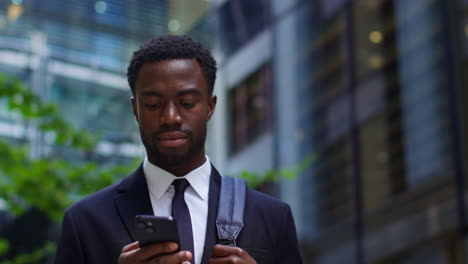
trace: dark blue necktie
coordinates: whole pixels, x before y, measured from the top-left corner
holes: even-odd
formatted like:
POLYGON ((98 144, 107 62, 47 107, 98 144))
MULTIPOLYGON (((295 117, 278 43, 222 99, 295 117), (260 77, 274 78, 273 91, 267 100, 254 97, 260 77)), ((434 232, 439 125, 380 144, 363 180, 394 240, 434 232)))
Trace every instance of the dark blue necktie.
POLYGON ((192 227, 190 213, 187 205, 184 198, 184 193, 186 189, 190 184, 186 179, 181 179, 177 180, 174 180, 172 184, 174 185, 175 190, 175 194, 172 203, 172 214, 177 224, 180 243, 179 241, 180 250, 189 250, 192 254, 192 259, 191 263, 194 263, 195 254, 194 253, 194 247, 192 227))

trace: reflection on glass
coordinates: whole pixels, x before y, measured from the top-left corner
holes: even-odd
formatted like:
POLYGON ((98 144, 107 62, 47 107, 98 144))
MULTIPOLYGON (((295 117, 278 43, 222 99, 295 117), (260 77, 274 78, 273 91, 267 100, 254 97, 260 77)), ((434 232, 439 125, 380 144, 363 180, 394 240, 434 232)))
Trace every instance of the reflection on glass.
POLYGON ((439 6, 436 0, 420 1, 396 1, 395 10, 398 21, 398 27, 396 33, 396 44, 399 58, 398 62, 400 91, 403 116, 402 117, 402 128, 404 135, 404 143, 406 175, 409 188, 415 187, 430 178, 447 175, 453 171, 452 164, 452 150, 450 146, 450 123, 448 101, 448 91, 445 87, 446 83, 444 42, 441 30, 441 17, 438 12, 439 6), (413 17, 407 16, 410 10, 413 17))
POLYGON ((272 99, 272 87, 271 65, 267 63, 240 84, 235 87, 229 92, 230 137, 230 141, 229 153, 235 154, 267 131, 271 129, 272 111, 271 105, 272 99))
POLYGON ((270 18, 270 7, 271 1, 265 0, 259 0, 255 1, 247 0, 239 0, 237 1, 228 1, 220 8, 218 16, 220 26, 218 33, 221 43, 221 48, 226 55, 231 55, 233 53, 267 26, 270 18))
POLYGON ((307 199, 315 202, 313 215, 317 218, 318 230, 333 226, 346 219, 351 219, 354 210, 353 199, 352 164, 350 133, 350 97, 346 94, 347 86, 345 32, 345 23, 344 16, 339 16, 336 20, 332 20, 319 26, 307 41, 307 45, 305 49, 305 56, 298 56, 298 74, 303 77, 299 79, 304 95, 299 99, 302 104, 300 123, 306 135, 303 154, 313 153, 317 154, 317 160, 308 171, 313 190, 306 189, 307 199), (309 72, 302 72, 305 68, 309 72))
POLYGON ((94 84, 61 77, 55 77, 52 86, 52 99, 56 101, 65 117, 68 120, 74 125, 78 127, 87 129, 96 133, 102 134, 104 139, 119 143, 126 142, 133 142, 136 125, 131 113, 130 98, 129 91, 125 91, 117 89, 100 86, 94 84))

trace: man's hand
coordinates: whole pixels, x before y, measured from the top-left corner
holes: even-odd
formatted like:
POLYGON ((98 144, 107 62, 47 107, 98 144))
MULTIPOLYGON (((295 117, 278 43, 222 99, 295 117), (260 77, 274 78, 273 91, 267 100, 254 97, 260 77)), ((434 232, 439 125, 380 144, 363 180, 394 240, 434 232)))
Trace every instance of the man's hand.
POLYGON ((224 264, 222 263, 231 264, 256 264, 256 261, 244 250, 240 248, 236 247, 227 246, 217 244, 219 245, 215 245, 212 258, 210 259, 209 264, 224 264))
POLYGON ((183 251, 177 252, 178 246, 176 243, 170 242, 159 243, 148 245, 142 248, 140 248, 138 241, 133 243, 126 245, 122 250, 118 263, 121 264, 135 264, 146 263, 144 264, 154 263, 165 264, 163 263, 172 264, 177 264, 181 263, 186 264, 190 264, 189 262, 192 258, 192 254, 188 251, 183 251))

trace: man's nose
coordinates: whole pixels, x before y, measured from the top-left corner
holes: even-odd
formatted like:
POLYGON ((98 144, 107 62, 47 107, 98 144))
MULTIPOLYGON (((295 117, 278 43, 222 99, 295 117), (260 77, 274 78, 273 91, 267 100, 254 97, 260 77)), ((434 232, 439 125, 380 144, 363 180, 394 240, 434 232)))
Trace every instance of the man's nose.
POLYGON ((172 103, 165 104, 167 105, 163 108, 163 112, 161 116, 161 125, 165 125, 171 127, 175 125, 180 125, 182 120, 179 110, 175 104, 171 102, 172 103))

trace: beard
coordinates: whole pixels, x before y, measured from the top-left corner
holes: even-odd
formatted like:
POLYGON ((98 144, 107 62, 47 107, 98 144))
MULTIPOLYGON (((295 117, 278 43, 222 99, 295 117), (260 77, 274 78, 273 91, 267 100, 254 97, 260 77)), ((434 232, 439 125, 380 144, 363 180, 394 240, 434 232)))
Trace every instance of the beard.
POLYGON ((192 131, 188 130, 176 129, 168 130, 164 130, 153 133, 145 133, 141 127, 139 127, 141 139, 144 146, 146 150, 148 157, 156 162, 159 167, 163 168, 166 166, 182 166, 194 158, 199 153, 203 150, 207 132, 206 125, 201 129, 201 133, 197 138, 197 135, 194 139, 192 131), (184 133, 187 137, 188 146, 183 149, 167 149, 161 148, 158 144, 158 137, 161 133, 170 132, 175 132, 175 131, 179 132, 184 133))

